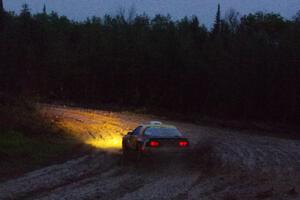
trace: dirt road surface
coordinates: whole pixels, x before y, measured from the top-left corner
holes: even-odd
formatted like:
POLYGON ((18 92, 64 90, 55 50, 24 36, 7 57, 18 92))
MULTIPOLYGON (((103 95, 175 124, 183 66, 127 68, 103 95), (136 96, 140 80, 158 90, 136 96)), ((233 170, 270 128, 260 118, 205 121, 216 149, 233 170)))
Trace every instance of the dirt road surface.
POLYGON ((199 199, 203 200, 210 199, 235 200, 240 199, 300 199, 300 141, 264 136, 259 136, 250 131, 237 131, 203 126, 156 118, 152 116, 139 115, 127 113, 114 113, 74 108, 46 106, 43 110, 57 125, 95 149, 92 152, 82 157, 59 164, 51 166, 28 173, 21 177, 0 183, 0 199, 35 199, 43 200, 66 199, 116 199, 120 200, 185 199, 199 199), (120 162, 122 154, 120 150, 121 146, 121 138, 125 133, 139 124, 153 119, 176 125, 192 142, 192 153, 186 157, 144 162, 139 166, 132 163, 124 165, 120 162))

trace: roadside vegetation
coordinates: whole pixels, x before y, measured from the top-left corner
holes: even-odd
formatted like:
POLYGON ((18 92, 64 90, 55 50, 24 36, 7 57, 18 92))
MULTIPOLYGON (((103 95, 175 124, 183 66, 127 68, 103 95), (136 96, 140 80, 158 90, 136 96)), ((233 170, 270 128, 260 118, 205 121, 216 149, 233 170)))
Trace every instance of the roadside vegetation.
POLYGON ((12 177, 33 169, 52 163, 59 162, 68 157, 72 156, 80 151, 78 148, 76 151, 75 147, 79 147, 79 142, 74 139, 75 138, 67 137, 61 130, 57 128, 47 119, 42 116, 37 109, 35 104, 31 101, 27 99, 15 97, 11 97, 1 94, 0 111, 0 161, 0 180, 12 177))

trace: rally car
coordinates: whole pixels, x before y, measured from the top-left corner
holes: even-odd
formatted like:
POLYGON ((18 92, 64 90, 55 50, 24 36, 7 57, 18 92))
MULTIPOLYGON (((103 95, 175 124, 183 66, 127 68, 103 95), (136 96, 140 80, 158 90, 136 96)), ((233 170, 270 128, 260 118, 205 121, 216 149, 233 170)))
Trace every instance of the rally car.
POLYGON ((187 138, 182 135, 182 134, 175 126, 163 124, 157 121, 153 121, 148 124, 144 124, 137 127, 132 132, 128 132, 128 134, 123 137, 122 142, 123 158, 126 159, 130 158, 134 158, 138 160, 145 156, 149 156, 163 154, 184 153, 189 147, 189 142, 187 138))

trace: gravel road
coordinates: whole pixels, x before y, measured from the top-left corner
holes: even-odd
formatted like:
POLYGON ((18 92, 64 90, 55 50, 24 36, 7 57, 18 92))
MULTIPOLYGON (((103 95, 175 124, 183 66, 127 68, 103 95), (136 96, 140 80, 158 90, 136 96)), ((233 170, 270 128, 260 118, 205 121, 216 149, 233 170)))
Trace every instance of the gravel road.
POLYGON ((80 139, 88 145, 94 147, 93 151, 87 155, 61 164, 49 166, 26 174, 18 178, 0 183, 0 199, 38 199, 43 200, 66 199, 118 199, 122 200, 183 199, 193 199, 197 200, 216 199, 226 200, 249 199, 300 199, 300 141, 266 136, 261 136, 253 131, 242 131, 209 127, 157 118, 162 122, 173 124, 185 133, 192 143, 192 154, 186 157, 144 161, 140 166, 133 163, 125 165, 121 164, 120 138, 129 130, 141 123, 154 119, 154 116, 138 115, 127 113, 111 113, 102 111, 60 107, 46 106, 43 111, 59 126, 80 139))

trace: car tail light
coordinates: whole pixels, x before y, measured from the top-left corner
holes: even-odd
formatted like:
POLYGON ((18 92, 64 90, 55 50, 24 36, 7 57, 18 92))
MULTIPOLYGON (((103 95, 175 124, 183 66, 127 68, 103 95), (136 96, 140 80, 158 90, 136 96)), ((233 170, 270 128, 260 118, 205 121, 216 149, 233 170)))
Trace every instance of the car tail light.
POLYGON ((179 141, 179 143, 178 143, 180 147, 187 147, 189 145, 188 141, 179 141))
POLYGON ((158 141, 150 141, 149 144, 150 147, 159 147, 159 145, 160 145, 158 141))

